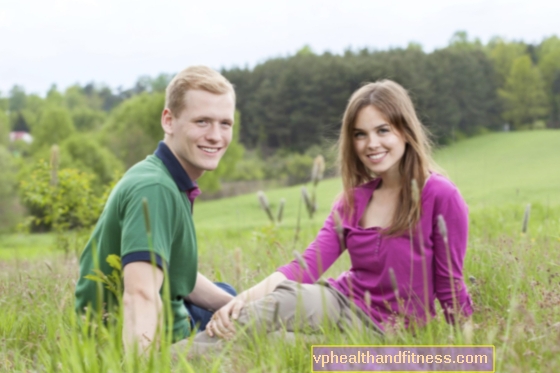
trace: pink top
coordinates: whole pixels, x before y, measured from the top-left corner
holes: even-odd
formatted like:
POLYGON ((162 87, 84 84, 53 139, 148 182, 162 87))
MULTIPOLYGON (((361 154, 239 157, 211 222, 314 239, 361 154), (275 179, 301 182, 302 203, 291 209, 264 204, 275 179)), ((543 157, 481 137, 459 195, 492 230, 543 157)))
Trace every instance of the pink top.
MULTIPOLYGON (((381 327, 387 322, 392 323, 397 314, 404 315, 406 324, 415 319, 421 323, 425 320, 423 267, 418 232, 414 235, 413 246, 408 233, 397 237, 382 236, 378 227, 363 228, 358 225, 366 207, 380 181, 376 179, 355 189, 355 214, 349 219, 343 219, 344 239, 351 261, 351 268, 336 279, 327 279, 331 285, 350 299, 381 327), (394 271, 399 294, 398 299, 391 284, 390 267, 394 271), (365 299, 366 290, 371 294, 371 305, 368 309, 365 299)), ((472 314, 472 303, 463 278, 463 264, 467 246, 468 226, 468 208, 455 185, 440 174, 431 174, 422 191, 422 214, 420 224, 425 249, 430 314, 435 317, 434 301, 437 297, 445 312, 446 320, 452 323, 453 289, 456 295, 457 305, 465 316, 472 314), (451 285, 447 251, 437 223, 438 215, 442 215, 447 225, 449 248, 454 289, 451 285)), ((313 283, 331 266, 342 253, 335 227, 332 210, 318 235, 302 255, 309 269, 303 270, 296 260, 277 269, 289 279, 306 283, 313 283)), ((334 207, 343 217, 341 202, 337 202, 334 207)))

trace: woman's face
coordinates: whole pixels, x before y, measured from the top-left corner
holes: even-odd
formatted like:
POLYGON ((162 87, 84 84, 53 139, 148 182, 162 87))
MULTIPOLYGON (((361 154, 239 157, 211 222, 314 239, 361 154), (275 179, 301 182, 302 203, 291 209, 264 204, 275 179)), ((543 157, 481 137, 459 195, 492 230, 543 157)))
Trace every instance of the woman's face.
POLYGON ((358 112, 353 133, 353 140, 354 148, 359 158, 366 168, 375 174, 381 177, 392 176, 398 175, 399 169, 399 163, 403 156, 405 151, 406 143, 401 135, 384 117, 375 107, 370 105, 363 108, 358 112))

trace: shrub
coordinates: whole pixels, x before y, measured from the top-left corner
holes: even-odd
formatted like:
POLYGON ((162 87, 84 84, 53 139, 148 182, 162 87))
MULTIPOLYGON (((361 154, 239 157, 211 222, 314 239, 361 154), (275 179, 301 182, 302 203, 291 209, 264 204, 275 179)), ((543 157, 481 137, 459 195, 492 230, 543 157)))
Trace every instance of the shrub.
POLYGON ((2 173, 0 180, 0 230, 4 230, 11 227, 14 223, 16 219, 14 208, 14 198, 16 194, 15 188, 16 184, 15 172, 13 160, 10 154, 4 146, 0 145, 0 169, 2 173))
POLYGON ((115 176, 123 173, 123 165, 109 150, 100 144, 88 134, 75 134, 65 140, 61 145, 61 168, 74 168, 88 173, 92 173, 97 177, 94 181, 96 185, 105 186, 115 179, 115 176))
POLYGON ((251 152, 247 151, 243 156, 243 158, 237 161, 234 171, 228 174, 224 175, 224 180, 229 181, 246 181, 263 180, 265 177, 264 167, 265 168, 265 163, 255 152, 251 152))
POLYGON ((311 178, 311 172, 313 165, 313 160, 312 156, 295 153, 288 156, 286 160, 285 167, 285 172, 288 176, 288 181, 289 185, 291 185, 308 182, 311 178))
POLYGON ((36 163, 28 178, 21 181, 19 190, 22 202, 30 214, 26 225, 33 230, 44 230, 53 229, 59 233, 71 229, 89 228, 94 224, 99 216, 104 202, 100 196, 95 195, 90 183, 95 177, 91 174, 74 169, 62 169, 57 172, 56 167, 52 168, 44 161, 36 163))

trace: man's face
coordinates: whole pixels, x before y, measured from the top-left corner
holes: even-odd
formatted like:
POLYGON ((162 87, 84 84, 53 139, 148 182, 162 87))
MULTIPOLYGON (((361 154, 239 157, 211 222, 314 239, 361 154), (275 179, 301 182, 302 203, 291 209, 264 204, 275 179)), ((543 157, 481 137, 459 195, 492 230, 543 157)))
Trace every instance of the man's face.
POLYGON ((231 93, 216 94, 201 90, 190 90, 185 93, 186 107, 176 119, 167 108, 162 112, 162 126, 166 135, 164 140, 181 164, 191 179, 196 181, 205 171, 216 169, 232 138, 232 128, 234 120, 235 103, 231 93))

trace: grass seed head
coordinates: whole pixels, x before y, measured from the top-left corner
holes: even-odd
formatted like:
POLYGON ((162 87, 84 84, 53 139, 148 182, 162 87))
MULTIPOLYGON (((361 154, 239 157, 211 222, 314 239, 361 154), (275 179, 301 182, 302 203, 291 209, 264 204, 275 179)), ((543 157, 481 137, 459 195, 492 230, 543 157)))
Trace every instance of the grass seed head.
POLYGON ((277 222, 280 223, 281 223, 283 217, 283 213, 284 207, 286 201, 285 198, 281 198, 280 200, 277 217, 277 222))
POLYGON ((397 297, 399 296, 398 284, 396 278, 393 268, 389 268, 389 273, 391 284, 392 287, 394 292, 397 297))
POLYGON ((312 181, 314 186, 316 186, 323 177, 325 169, 325 163, 324 158, 322 155, 318 155, 314 160, 312 171, 312 181))
POLYGON ((58 145, 54 144, 51 148, 50 169, 51 167, 51 177, 50 184, 54 186, 58 185, 58 177, 59 157, 60 153, 58 145))
POLYGON ((148 206, 148 202, 146 198, 144 197, 142 200, 143 213, 145 222, 146 231, 149 235, 151 232, 151 227, 149 211, 148 206))
POLYGON ((302 268, 307 271, 308 269, 307 264, 300 253, 294 250, 293 253, 293 254, 301 268, 302 268))
POLYGON ((414 179, 412 179, 411 186, 412 194, 412 198, 415 203, 418 203, 420 199, 420 195, 418 185, 416 180, 414 179))
POLYGON ((259 202, 261 206, 266 213, 269 219, 273 224, 274 222, 274 217, 270 208, 270 206, 267 198, 264 192, 262 191, 258 191, 257 194, 259 202))
POLYGON ((438 222, 438 226, 440 233, 444 239, 446 242, 448 238, 448 233, 445 220, 443 216, 440 213, 437 218, 438 222))
POLYGON ((307 210, 310 217, 312 217, 314 212, 315 212, 315 206, 311 199, 306 187, 304 185, 301 190, 302 196, 307 210))
POLYGON ((234 251, 234 258, 236 266, 241 266, 242 258, 242 253, 240 248, 238 246, 234 251))
POLYGON ((370 290, 366 290, 364 296, 364 300, 368 309, 368 311, 371 307, 371 295, 369 291, 370 290))
POLYGON ((259 203, 263 209, 264 210, 268 209, 270 208, 268 200, 264 192, 262 191, 258 191, 257 194, 258 199, 259 203))
POLYGON ((338 211, 334 209, 333 216, 334 221, 335 225, 335 229, 339 240, 341 250, 344 250, 344 229, 342 225, 342 220, 340 215, 338 211))
POLYGON ((525 234, 526 234, 528 229, 528 225, 531 207, 531 204, 527 204, 524 215, 523 220, 522 229, 522 233, 525 234))
POLYGON ((238 246, 234 251, 235 274, 237 288, 240 289, 240 283, 241 275, 243 270, 242 259, 242 254, 241 250, 238 246))
POLYGON ((472 320, 473 319, 470 319, 465 322, 462 327, 463 335, 465 339, 465 344, 467 345, 471 345, 473 344, 474 326, 472 320))

